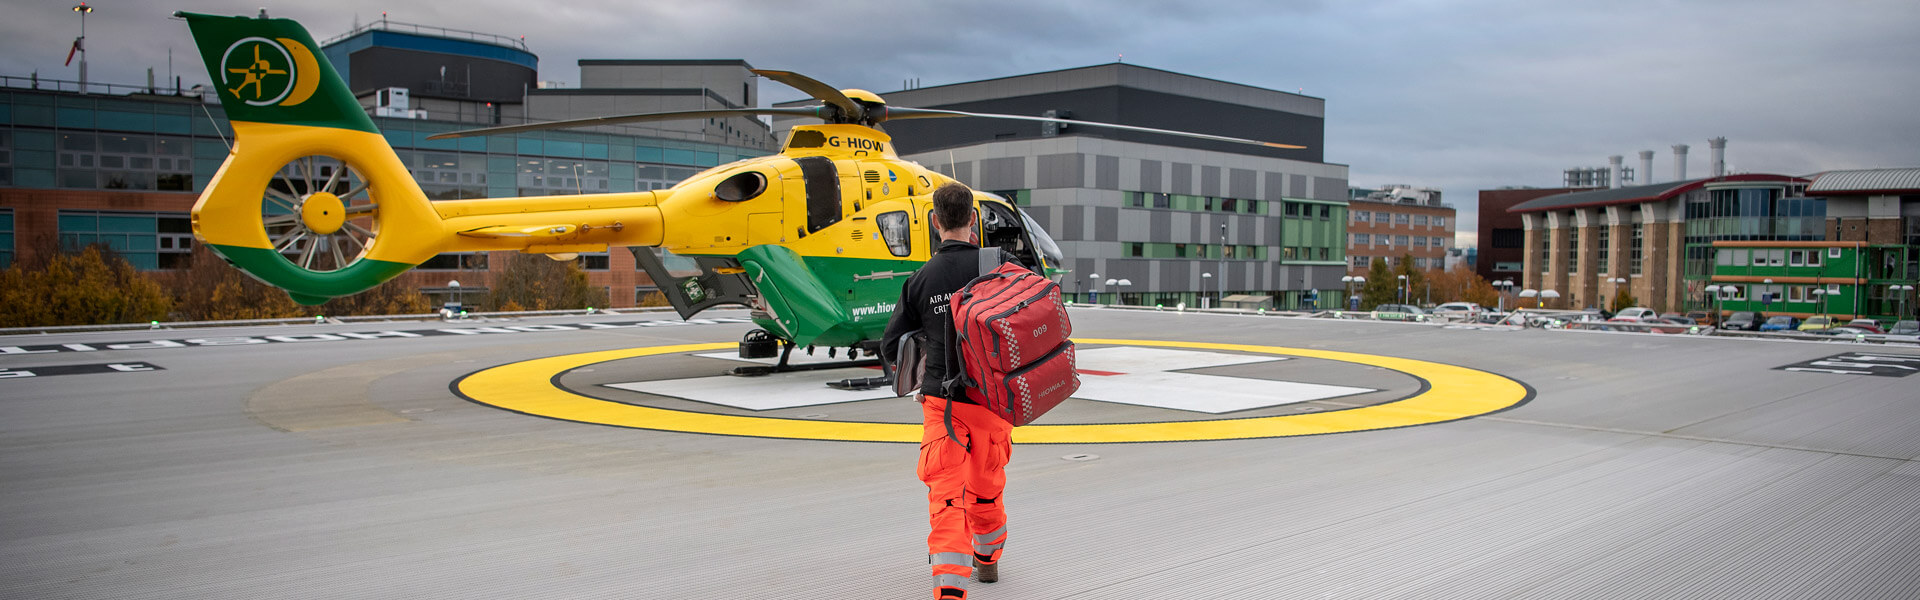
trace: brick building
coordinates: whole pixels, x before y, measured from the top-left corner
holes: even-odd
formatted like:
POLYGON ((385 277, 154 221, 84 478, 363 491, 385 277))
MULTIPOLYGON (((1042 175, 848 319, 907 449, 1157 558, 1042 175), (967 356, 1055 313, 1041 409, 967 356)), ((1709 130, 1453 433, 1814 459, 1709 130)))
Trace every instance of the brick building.
POLYGON ((1441 202, 1440 191, 1402 186, 1389 186, 1382 190, 1354 189, 1350 191, 1348 214, 1348 275, 1365 275, 1373 258, 1385 258, 1390 266, 1411 255, 1414 269, 1444 271, 1448 254, 1454 245, 1456 209, 1441 202))

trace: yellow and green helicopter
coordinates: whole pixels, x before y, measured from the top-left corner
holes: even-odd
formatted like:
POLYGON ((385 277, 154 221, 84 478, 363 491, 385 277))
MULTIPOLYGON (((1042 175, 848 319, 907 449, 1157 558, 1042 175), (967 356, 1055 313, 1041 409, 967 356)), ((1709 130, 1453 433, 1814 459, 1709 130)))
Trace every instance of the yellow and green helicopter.
MULTIPOLYGON (((232 151, 190 214, 198 239, 240 269, 308 304, 364 291, 442 253, 509 250, 561 258, 617 246, 635 249, 635 256, 684 319, 716 305, 745 305, 762 331, 748 334, 755 347, 785 346, 780 365, 795 346, 874 350, 905 279, 930 257, 939 242, 930 221, 931 191, 953 179, 898 157, 880 123, 899 119, 973 117, 1066 122, 1285 148, 1296 146, 1149 128, 1047 118, 894 107, 864 89, 839 90, 794 72, 755 70, 823 101, 820 106, 681 111, 537 123, 442 134, 433 139, 652 121, 752 115, 792 115, 820 118, 824 124, 794 127, 780 153, 713 167, 664 190, 622 193, 430 201, 304 28, 292 20, 175 13, 188 22, 235 134, 232 151), (676 277, 650 248, 693 259, 699 274, 676 277)), ((1002 247, 1028 267, 1057 278, 1062 272, 1062 252, 1041 228, 1004 197, 975 191, 982 244, 1002 247)))

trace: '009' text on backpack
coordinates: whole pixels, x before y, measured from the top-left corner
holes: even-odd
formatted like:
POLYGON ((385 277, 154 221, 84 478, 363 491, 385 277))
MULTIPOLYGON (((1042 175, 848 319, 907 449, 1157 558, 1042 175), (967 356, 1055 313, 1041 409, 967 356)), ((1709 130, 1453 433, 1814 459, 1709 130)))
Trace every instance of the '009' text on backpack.
POLYGON ((975 401, 1014 426, 1027 425, 1065 400, 1079 388, 1069 319, 1057 283, 1013 263, 999 263, 999 250, 981 250, 982 275, 951 296, 950 307, 956 333, 953 340, 962 360, 961 382, 975 401))

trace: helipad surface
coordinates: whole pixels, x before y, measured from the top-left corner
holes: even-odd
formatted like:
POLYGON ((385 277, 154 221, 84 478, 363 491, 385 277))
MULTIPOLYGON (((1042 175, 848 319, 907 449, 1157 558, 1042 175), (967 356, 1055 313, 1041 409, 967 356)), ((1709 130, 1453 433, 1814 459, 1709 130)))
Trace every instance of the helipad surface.
MULTIPOLYGON (((1006 493, 1013 528, 1000 583, 973 586, 977 598, 1914 598, 1920 591, 1920 382, 1893 367, 1920 356, 1920 348, 1753 341, 1666 335, 1460 329, 1414 325, 1081 309, 1073 314, 1078 337, 1208 344, 1202 348, 1116 343, 1086 344, 1081 369, 1140 376, 1114 393, 1137 402, 1069 401, 1041 423, 1149 429, 1171 423, 1278 423, 1323 412, 1322 422, 1366 420, 1451 384, 1406 364, 1437 364, 1519 383, 1528 398, 1500 412, 1385 429, 1198 442, 1018 444, 1006 493), (1844 363, 1852 373, 1791 371, 1817 362, 1844 363)), ((915 445, 684 433, 545 418, 461 399, 454 382, 482 371, 582 353, 735 341, 751 326, 720 318, 685 325, 662 314, 462 324, 396 323, 3 337, 0 349, 0 598, 916 598, 926 593, 924 488, 913 478, 915 445)), ((706 350, 579 364, 534 382, 635 409, 772 420, 823 429, 914 424, 919 408, 902 398, 798 400, 812 382, 728 394, 727 402, 608 386, 712 378, 738 362, 698 356, 706 350)), ((1092 396, 1115 375, 1083 374, 1092 396)))

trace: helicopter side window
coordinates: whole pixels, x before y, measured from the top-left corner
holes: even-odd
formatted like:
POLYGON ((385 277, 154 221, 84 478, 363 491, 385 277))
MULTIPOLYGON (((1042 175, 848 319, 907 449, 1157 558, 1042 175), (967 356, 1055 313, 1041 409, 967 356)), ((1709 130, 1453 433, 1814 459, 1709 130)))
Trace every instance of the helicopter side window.
POLYGON ((900 211, 879 214, 876 219, 882 237, 893 256, 907 257, 911 252, 910 239, 911 239, 908 213, 900 211))
MULTIPOLYGON (((928 210, 926 219, 929 238, 929 246, 936 253, 941 244, 940 232, 934 218, 934 211, 928 210)), ((975 213, 975 230, 976 238, 980 237, 980 223, 978 218, 979 214, 977 207, 975 213)))

